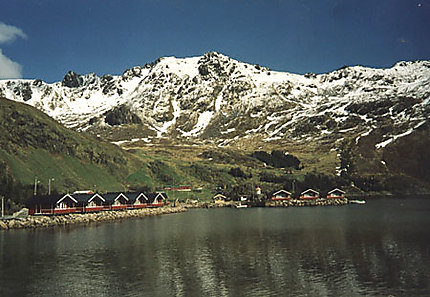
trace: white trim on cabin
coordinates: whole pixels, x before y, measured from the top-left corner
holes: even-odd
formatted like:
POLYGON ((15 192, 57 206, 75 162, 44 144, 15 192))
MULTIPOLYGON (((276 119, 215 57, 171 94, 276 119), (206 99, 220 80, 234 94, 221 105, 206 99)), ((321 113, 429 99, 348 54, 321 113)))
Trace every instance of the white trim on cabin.
POLYGON ((89 203, 96 197, 100 198, 103 202, 106 202, 106 200, 100 195, 96 193, 97 194, 95 194, 86 202, 89 203))
POLYGON ((336 188, 331 191, 327 193, 329 194, 329 195, 337 191, 343 194, 345 194, 345 191, 341 190, 341 189, 336 188))
POLYGON ((143 193, 140 193, 136 198, 134 204, 135 205, 139 205, 143 203, 144 202, 140 201, 140 198, 143 197, 146 202, 149 202, 149 200, 147 196, 143 193))
POLYGON ((272 194, 272 196, 275 196, 279 194, 280 193, 284 193, 291 196, 293 194, 285 190, 280 190, 272 194))
POLYGON ((118 200, 121 196, 124 197, 128 202, 129 200, 129 198, 127 197, 122 193, 120 193, 114 200, 114 202, 118 200))
POLYGON ((222 198, 220 199, 226 200, 227 198, 225 195, 221 194, 217 194, 211 199, 215 200, 218 200, 218 198, 222 198))
POLYGON ((74 202, 77 203, 79 202, 69 194, 65 194, 67 195, 64 195, 61 199, 56 202, 56 204, 60 204, 64 199, 68 197, 69 198, 74 202))
POLYGON ((319 192, 316 191, 312 189, 307 189, 307 190, 301 193, 301 195, 307 194, 307 193, 311 192, 316 194, 319 195, 319 192))
POLYGON ((152 203, 153 204, 157 204, 159 203, 158 198, 160 196, 163 198, 161 199, 162 201, 166 199, 166 197, 161 193, 157 193, 157 194, 152 203))

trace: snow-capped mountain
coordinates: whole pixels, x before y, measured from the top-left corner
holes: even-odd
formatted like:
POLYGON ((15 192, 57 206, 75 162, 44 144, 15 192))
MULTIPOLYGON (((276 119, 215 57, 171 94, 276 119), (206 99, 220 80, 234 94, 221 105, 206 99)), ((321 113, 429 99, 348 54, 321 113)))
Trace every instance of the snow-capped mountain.
MULTIPOLYGON (((309 141, 329 139, 334 141, 342 138, 346 134, 356 136, 356 141, 369 134, 375 129, 384 129, 376 148, 383 147, 400 137, 407 135, 430 119, 430 61, 400 62, 388 69, 376 69, 359 66, 347 67, 325 74, 312 74, 300 75, 274 71, 264 67, 240 62, 218 53, 210 52, 200 57, 186 58, 165 57, 159 59, 153 63, 128 69, 121 76, 107 75, 100 77, 94 74, 79 75, 69 71, 62 81, 51 84, 38 80, 0 80, 0 96, 32 105, 46 113, 68 127, 96 132, 114 127, 118 129, 125 129, 132 125, 142 138, 148 141, 152 138, 169 137, 211 141, 223 146, 240 139, 256 137, 266 141, 309 141)), ((128 132, 120 138, 115 137, 116 141, 134 139, 128 132)))

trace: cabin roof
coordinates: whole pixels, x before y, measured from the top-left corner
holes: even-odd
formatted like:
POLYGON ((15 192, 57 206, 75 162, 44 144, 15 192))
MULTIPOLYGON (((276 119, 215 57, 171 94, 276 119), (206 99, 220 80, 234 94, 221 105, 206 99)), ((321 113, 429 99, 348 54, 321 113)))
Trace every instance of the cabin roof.
POLYGON ((339 192, 343 194, 345 194, 345 191, 341 190, 341 189, 336 188, 327 193, 330 194, 331 194, 335 192, 339 192))
POLYGON ((104 199, 108 202, 112 202, 116 201, 122 197, 128 201, 129 201, 129 198, 127 196, 120 192, 111 192, 102 195, 104 199))
POLYGON ((315 190, 311 189, 308 189, 306 190, 301 193, 302 195, 308 193, 312 192, 311 193, 319 194, 319 192, 315 190))
POLYGON ((219 193, 215 195, 214 195, 212 199, 221 198, 225 199, 228 198, 224 195, 220 193, 219 193))
POLYGON ((29 199, 28 198, 27 204, 28 206, 32 205, 41 204, 54 204, 58 201, 64 196, 66 196, 63 194, 53 194, 49 195, 41 195, 35 196, 29 199))
POLYGON ((97 194, 89 195, 92 197, 88 199, 87 202, 90 202, 96 198, 98 198, 102 200, 104 202, 106 202, 106 199, 100 195, 96 193, 97 194))
POLYGON ((276 195, 282 193, 284 193, 289 195, 293 194, 285 190, 281 189, 282 190, 279 190, 273 193, 272 195, 276 195))
POLYGON ((62 202, 64 200, 68 198, 70 198, 73 202, 78 203, 78 201, 73 197, 69 194, 65 194, 64 196, 59 199, 56 203, 58 204, 62 202))

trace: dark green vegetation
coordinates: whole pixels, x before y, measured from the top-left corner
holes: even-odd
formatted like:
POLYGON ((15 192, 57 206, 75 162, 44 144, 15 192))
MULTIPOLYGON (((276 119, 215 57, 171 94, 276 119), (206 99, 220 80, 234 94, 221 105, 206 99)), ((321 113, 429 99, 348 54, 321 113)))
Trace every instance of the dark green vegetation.
POLYGON ((300 169, 300 160, 296 157, 292 155, 283 153, 283 152, 278 150, 274 150, 270 154, 264 151, 255 151, 252 155, 252 156, 265 163, 271 166, 278 168, 285 168, 300 169))

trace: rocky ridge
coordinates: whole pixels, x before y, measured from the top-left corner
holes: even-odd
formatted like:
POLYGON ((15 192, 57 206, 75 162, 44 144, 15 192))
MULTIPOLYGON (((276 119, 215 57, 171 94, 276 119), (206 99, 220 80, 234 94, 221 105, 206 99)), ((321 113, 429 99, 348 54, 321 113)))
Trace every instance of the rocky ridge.
POLYGON ((216 52, 210 52, 200 57, 186 58, 165 57, 149 64, 128 69, 121 76, 109 75, 99 76, 92 74, 80 75, 74 72, 68 72, 62 81, 51 84, 38 80, 18 80, 0 81, 0 95, 35 106, 68 127, 100 134, 104 131, 122 131, 133 127, 133 133, 122 133, 110 134, 111 140, 120 143, 134 142, 140 140, 147 142, 162 138, 171 138, 228 145, 242 139, 255 138, 269 142, 273 141, 280 142, 333 142, 333 147, 346 136, 355 137, 357 142, 378 130, 378 139, 374 147, 382 148, 399 138, 408 135, 426 123, 430 117, 430 61, 400 62, 387 69, 376 69, 359 66, 345 67, 326 74, 309 73, 302 75, 273 71, 265 67, 243 63, 216 52))

